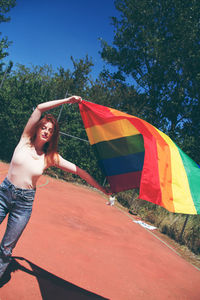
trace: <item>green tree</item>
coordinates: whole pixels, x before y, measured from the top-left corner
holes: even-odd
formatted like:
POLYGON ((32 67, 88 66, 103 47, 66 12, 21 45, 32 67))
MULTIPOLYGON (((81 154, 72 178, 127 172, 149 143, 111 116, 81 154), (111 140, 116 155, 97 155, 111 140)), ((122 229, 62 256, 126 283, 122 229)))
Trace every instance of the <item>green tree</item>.
POLYGON ((27 68, 22 65, 18 65, 17 69, 9 74, 8 75, 0 92, 0 126, 1 130, 0 141, 0 158, 6 161, 10 160, 14 149, 20 137, 24 127, 34 108, 41 102, 46 101, 49 97, 51 89, 52 78, 50 74, 51 70, 48 66, 42 67, 34 67, 33 69, 27 68))
MULTIPOLYGON (((85 169, 97 179, 101 183, 103 179, 100 170, 97 165, 97 160, 94 154, 92 149, 87 141, 87 137, 81 118, 78 107, 77 105, 64 105, 61 110, 60 106, 58 109, 59 122, 61 134, 59 144, 59 150, 62 156, 71 161, 85 169)), ((83 99, 88 99, 90 89, 93 84, 93 82, 90 76, 91 69, 93 65, 92 60, 87 56, 79 60, 75 60, 75 59, 71 57, 73 64, 73 71, 65 70, 61 67, 55 75, 54 78, 54 90, 58 98, 62 98, 68 96, 72 94, 81 95, 83 99)), ((63 178, 67 175, 60 171, 58 172, 62 173, 63 178)))
POLYGON ((84 59, 76 60, 72 57, 71 58, 74 67, 74 71, 72 75, 73 81, 73 89, 75 92, 77 94, 84 91, 87 87, 90 80, 89 75, 91 71, 91 69, 93 65, 92 59, 89 59, 87 54, 86 57, 84 59))
POLYGON ((130 114, 137 115, 141 117, 143 116, 143 107, 145 103, 146 98, 141 94, 137 92, 134 86, 130 86, 116 76, 112 74, 107 70, 105 70, 100 73, 98 78, 91 86, 88 93, 89 93, 88 97, 92 99, 99 104, 100 104, 114 108, 130 114))
MULTIPOLYGON (((115 33, 112 46, 102 41, 102 58, 112 65, 118 67, 118 72, 114 75, 122 77, 129 75, 133 79, 133 83, 137 85, 138 90, 146 96, 146 103, 143 108, 146 119, 169 134, 184 147, 189 151, 184 139, 192 134, 195 141, 199 136, 200 121, 196 118, 200 111, 199 101, 200 93, 200 42, 199 38, 200 34, 199 18, 200 4, 199 0, 177 0, 173 1, 167 0, 115 0, 115 5, 121 16, 112 18, 115 29, 115 33)), ((198 159, 196 150, 192 157, 198 159)), ((197 144, 195 148, 197 147, 199 153, 200 148, 197 144)))
MULTIPOLYGON (((16 5, 16 0, 2 0, 4 1, 0 1, 0 23, 5 22, 6 22, 10 21, 10 17, 6 15, 10 10, 12 8, 16 5)), ((0 32, 0 71, 2 71, 3 62, 2 61, 8 54, 7 50, 10 44, 7 37, 2 37, 2 32, 0 32)))

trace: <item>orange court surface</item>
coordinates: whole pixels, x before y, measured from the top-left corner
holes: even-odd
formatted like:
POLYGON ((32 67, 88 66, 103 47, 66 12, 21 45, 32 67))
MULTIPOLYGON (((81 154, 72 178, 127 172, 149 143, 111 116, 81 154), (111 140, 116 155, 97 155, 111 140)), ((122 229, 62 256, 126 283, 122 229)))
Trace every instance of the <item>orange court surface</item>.
MULTIPOLYGON (((0 288, 0 300, 35 300, 98 299, 131 300, 143 299, 154 300, 175 300, 200 300, 200 271, 176 253, 173 249, 157 238, 148 230, 133 222, 132 218, 115 206, 106 205, 107 200, 104 195, 90 188, 54 179, 43 175, 39 180, 31 218, 13 253, 13 257, 7 282, 0 288)), ((1 183, 7 173, 8 165, 0 163, 0 177, 1 183)), ((2 238, 6 225, 6 220, 0 225, 0 238, 2 238)))

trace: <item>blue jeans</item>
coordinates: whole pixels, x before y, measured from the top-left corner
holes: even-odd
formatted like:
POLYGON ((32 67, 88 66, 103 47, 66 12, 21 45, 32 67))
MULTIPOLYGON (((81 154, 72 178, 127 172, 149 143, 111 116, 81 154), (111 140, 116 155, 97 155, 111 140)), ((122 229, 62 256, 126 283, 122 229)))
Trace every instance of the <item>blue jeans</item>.
POLYGON ((2 240, 0 244, 0 278, 1 278, 11 260, 12 251, 26 226, 29 220, 31 215, 33 202, 36 190, 30 189, 23 189, 15 187, 6 177, 0 185, 0 224, 2 223, 7 214, 9 214, 8 217, 7 227, 4 235, 2 240))

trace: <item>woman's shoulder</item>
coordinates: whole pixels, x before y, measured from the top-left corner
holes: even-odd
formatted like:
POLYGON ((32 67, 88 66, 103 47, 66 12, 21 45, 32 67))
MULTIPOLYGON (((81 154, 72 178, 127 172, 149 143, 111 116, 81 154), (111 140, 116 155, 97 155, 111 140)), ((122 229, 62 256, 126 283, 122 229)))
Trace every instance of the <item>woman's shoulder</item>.
POLYGON ((56 166, 56 168, 59 164, 60 156, 58 152, 53 152, 55 153, 47 154, 46 157, 46 168, 53 167, 51 166, 56 166))
POLYGON ((17 146, 18 147, 26 146, 29 147, 31 146, 30 139, 28 136, 24 135, 22 135, 17 146))

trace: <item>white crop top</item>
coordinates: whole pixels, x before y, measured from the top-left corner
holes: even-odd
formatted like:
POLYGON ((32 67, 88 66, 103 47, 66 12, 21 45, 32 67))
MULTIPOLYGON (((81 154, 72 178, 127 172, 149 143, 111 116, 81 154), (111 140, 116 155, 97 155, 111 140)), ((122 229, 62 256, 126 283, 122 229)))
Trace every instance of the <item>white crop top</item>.
POLYGON ((45 168, 45 155, 44 153, 40 155, 36 152, 35 148, 31 146, 29 138, 25 137, 22 137, 13 154, 13 155, 8 172, 7 179, 17 187, 25 189, 32 189, 36 188, 36 184, 39 177, 42 175, 45 168))

